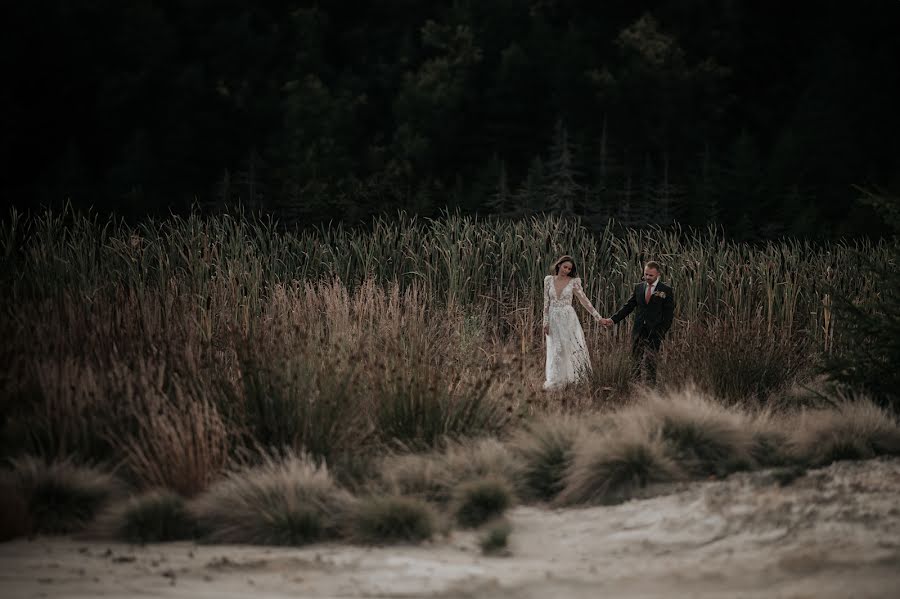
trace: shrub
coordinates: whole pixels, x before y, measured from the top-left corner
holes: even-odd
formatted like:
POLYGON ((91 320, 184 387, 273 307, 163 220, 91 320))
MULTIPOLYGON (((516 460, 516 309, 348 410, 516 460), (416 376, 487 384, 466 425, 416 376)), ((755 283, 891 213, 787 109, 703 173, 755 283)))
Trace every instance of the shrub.
POLYGON ((562 488, 565 475, 572 462, 575 444, 585 430, 583 422, 570 416, 551 416, 527 424, 525 428, 513 437, 510 446, 521 462, 521 486, 525 497, 541 500, 552 500, 562 488))
POLYGON ((503 519, 499 519, 488 525, 479 540, 479 545, 484 555, 504 555, 508 554, 507 548, 509 536, 511 532, 511 526, 509 522, 503 519))
POLYGON ((591 504, 612 504, 625 501, 650 484, 674 481, 683 478, 683 473, 671 457, 660 433, 639 420, 625 421, 614 431, 598 436, 583 437, 576 446, 574 459, 565 479, 565 486, 554 502, 558 505, 591 504))
POLYGON ((373 544, 392 543, 416 543, 429 539, 434 534, 436 517, 429 505, 422 500, 406 497, 385 496, 361 499, 354 509, 350 519, 352 529, 350 533, 351 538, 360 542, 373 544))
POLYGON ((171 491, 161 490, 154 490, 129 499, 124 505, 115 507, 101 518, 102 522, 98 528, 107 535, 132 543, 166 542, 191 539, 198 537, 198 526, 195 518, 190 512, 184 499, 171 491))
POLYGON ((686 472, 698 476, 723 475, 752 466, 751 450, 752 441, 745 415, 738 410, 730 410, 690 389, 686 389, 680 393, 663 397, 651 394, 636 410, 638 415, 647 418, 649 422, 658 427, 676 459, 686 472))
POLYGON ((836 460, 866 459, 881 455, 900 455, 900 427, 893 416, 867 399, 841 401, 834 410, 806 411, 799 420, 793 436, 793 447, 799 456, 813 466, 826 465, 836 460))
POLYGON ((262 465, 230 473, 221 481, 213 485, 192 503, 191 508, 207 538, 212 542, 270 545, 300 545, 320 540, 338 537, 353 501, 352 496, 336 485, 325 467, 316 465, 310 458, 291 454, 282 460, 267 458, 262 465))
POLYGON ((68 460, 49 462, 29 456, 12 460, 11 480, 27 507, 33 531, 38 533, 63 534, 79 531, 85 528, 108 502, 121 494, 123 488, 120 482, 111 475, 92 467, 79 466, 68 460))
POLYGON ((514 502, 514 494, 507 481, 496 478, 485 478, 466 482, 460 485, 454 492, 453 504, 453 511, 456 521, 463 527, 477 527, 489 521, 502 515, 514 502))

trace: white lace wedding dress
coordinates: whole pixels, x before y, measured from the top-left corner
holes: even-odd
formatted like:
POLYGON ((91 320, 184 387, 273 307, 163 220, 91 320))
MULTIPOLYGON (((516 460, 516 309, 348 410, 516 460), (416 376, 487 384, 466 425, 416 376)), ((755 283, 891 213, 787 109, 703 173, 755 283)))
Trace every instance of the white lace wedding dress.
POLYGON ((543 324, 549 325, 549 335, 545 337, 546 345, 546 357, 544 390, 555 390, 580 381, 591 373, 591 365, 583 330, 572 303, 573 294, 595 319, 600 317, 583 291, 580 278, 571 278, 558 295, 553 275, 548 275, 544 280, 544 293, 543 324))

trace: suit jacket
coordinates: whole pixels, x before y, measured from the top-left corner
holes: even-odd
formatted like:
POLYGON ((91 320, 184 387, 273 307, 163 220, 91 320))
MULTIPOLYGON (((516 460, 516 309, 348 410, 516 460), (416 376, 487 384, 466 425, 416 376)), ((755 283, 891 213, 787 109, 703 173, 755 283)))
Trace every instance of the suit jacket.
POLYGON ((617 324, 632 313, 632 311, 636 311, 634 326, 632 332, 632 337, 638 337, 641 333, 648 334, 655 334, 662 338, 672 325, 675 305, 673 289, 660 280, 649 303, 645 302, 646 287, 648 283, 642 282, 637 284, 631 297, 611 319, 617 324))

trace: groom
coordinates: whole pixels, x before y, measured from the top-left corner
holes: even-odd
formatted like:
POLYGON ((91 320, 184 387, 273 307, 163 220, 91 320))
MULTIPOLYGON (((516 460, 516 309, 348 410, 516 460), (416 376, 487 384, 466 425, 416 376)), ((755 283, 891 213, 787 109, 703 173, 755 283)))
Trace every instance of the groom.
POLYGON ((660 265, 654 261, 646 262, 643 273, 643 282, 636 285, 632 296, 619 311, 610 318, 601 319, 601 324, 610 327, 626 318, 631 312, 637 310, 632 334, 633 376, 639 379, 642 360, 646 353, 648 381, 655 385, 657 355, 664 336, 672 325, 675 305, 673 289, 660 281, 660 265))

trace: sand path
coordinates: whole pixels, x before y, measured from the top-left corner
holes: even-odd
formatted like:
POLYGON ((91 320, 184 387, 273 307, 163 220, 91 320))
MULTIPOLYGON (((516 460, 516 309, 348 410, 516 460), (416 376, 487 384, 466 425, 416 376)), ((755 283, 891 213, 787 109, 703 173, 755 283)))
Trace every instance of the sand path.
POLYGON ((554 511, 532 507, 519 507, 509 514, 513 526, 508 557, 483 557, 477 548, 476 533, 457 533, 424 546, 372 548, 327 544, 297 549, 172 543, 141 547, 65 538, 41 538, 0 544, 0 593, 5 598, 169 597, 173 598, 428 597, 455 598, 684 597, 761 598, 900 597, 900 459, 881 459, 864 462, 842 462, 807 474, 782 487, 771 472, 736 475, 724 481, 686 484, 665 495, 609 507, 554 511))

